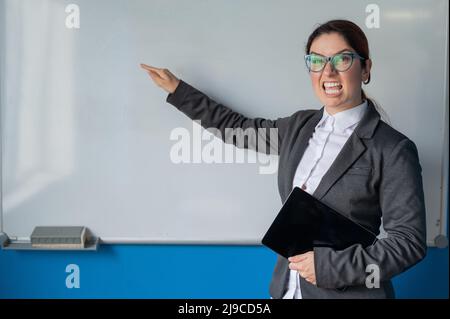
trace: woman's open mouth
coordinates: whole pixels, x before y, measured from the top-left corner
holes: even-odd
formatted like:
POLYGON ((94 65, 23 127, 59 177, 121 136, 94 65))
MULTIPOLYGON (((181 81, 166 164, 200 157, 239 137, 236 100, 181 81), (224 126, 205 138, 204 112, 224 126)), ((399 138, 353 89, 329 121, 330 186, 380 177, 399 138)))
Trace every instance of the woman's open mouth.
POLYGON ((333 81, 328 81, 323 83, 322 88, 327 96, 334 97, 339 96, 342 92, 343 86, 339 83, 341 82, 333 81))

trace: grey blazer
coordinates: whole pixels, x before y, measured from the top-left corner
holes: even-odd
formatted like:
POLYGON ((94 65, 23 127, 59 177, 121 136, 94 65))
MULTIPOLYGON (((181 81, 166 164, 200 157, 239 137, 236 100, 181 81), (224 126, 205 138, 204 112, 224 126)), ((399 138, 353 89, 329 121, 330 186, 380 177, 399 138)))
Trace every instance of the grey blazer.
MULTIPOLYGON (((387 237, 379 240, 372 246, 365 248, 358 244, 353 245, 343 250, 337 251, 330 248, 314 248, 314 255, 316 279, 317 285, 310 284, 301 277, 301 290, 303 298, 394 298, 394 292, 390 279, 423 259, 426 253, 426 231, 424 198, 420 163, 416 146, 411 140, 381 120, 380 116, 372 102, 368 98, 368 108, 364 116, 322 179, 313 196, 333 208, 378 234, 382 218, 387 237), (366 288, 366 277, 373 272, 365 268, 371 264, 378 266, 380 278, 380 288, 366 288)), ((262 137, 266 153, 273 149, 279 153, 278 186, 282 202, 286 200, 292 188, 293 179, 297 167, 317 124, 322 117, 324 106, 319 110, 300 110, 290 116, 272 120, 260 118, 248 118, 213 100, 203 93, 181 80, 179 85, 174 93, 167 96, 167 102, 173 105, 193 120, 201 120, 202 127, 218 129, 224 142, 258 151, 262 137), (246 140, 244 145, 236 145, 234 139, 227 139, 224 128, 267 128, 276 128, 278 133, 275 138, 262 134, 256 134, 246 140)), ((282 298, 286 291, 289 274, 288 260, 278 255, 270 287, 270 295, 274 298, 282 298)))

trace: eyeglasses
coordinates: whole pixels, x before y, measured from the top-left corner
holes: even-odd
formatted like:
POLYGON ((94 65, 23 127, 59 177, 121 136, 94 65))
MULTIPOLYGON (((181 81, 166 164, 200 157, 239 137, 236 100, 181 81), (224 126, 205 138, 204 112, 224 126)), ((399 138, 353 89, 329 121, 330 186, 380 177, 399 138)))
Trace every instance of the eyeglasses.
POLYGON ((305 60, 307 68, 311 72, 321 72, 324 68, 327 62, 331 62, 333 69, 339 72, 344 72, 348 70, 352 65, 354 59, 357 58, 361 60, 366 60, 355 52, 343 52, 345 53, 340 53, 330 57, 326 57, 321 55, 315 54, 311 54, 305 55, 305 60))

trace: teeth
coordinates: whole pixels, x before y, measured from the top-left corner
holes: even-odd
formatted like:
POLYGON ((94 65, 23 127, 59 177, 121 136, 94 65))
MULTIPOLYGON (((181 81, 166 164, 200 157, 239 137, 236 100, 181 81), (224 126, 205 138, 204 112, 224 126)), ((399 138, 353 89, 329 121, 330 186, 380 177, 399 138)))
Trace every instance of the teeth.
POLYGON ((323 86, 326 94, 332 95, 334 94, 338 94, 341 89, 342 89, 342 85, 338 82, 324 82, 323 86))
POLYGON ((325 82, 324 85, 325 88, 328 88, 340 86, 342 85, 338 82, 325 82))

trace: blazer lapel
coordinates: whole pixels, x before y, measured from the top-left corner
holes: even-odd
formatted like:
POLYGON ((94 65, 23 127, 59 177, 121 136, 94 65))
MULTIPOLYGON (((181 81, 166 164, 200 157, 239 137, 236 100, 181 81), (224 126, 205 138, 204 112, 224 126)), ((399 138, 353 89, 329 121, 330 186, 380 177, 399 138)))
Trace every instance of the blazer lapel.
POLYGON ((368 100, 368 107, 366 113, 363 117, 353 133, 349 138, 332 164, 324 176, 313 194, 317 199, 321 199, 333 185, 346 171, 361 155, 366 149, 366 147, 362 139, 367 138, 371 138, 380 118, 379 114, 370 100, 368 100))
POLYGON ((358 136, 353 132, 328 170, 322 178, 318 186, 313 194, 314 197, 321 199, 331 187, 344 173, 359 157, 365 150, 367 148, 365 146, 358 136))
POLYGON ((298 137, 291 150, 290 150, 288 162, 289 164, 287 169, 288 183, 286 186, 284 200, 285 201, 293 187, 292 186, 296 170, 305 151, 308 145, 309 141, 313 134, 316 126, 319 122, 322 117, 323 113, 324 107, 323 107, 315 113, 305 124, 303 127, 299 128, 298 137))

